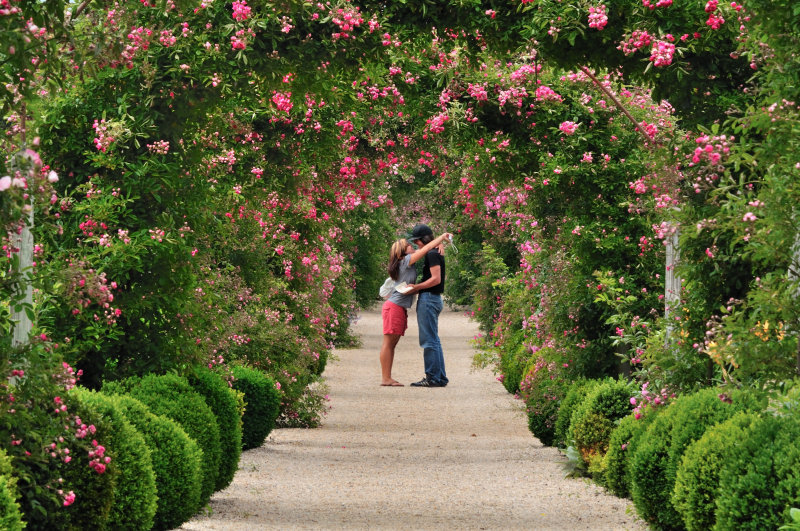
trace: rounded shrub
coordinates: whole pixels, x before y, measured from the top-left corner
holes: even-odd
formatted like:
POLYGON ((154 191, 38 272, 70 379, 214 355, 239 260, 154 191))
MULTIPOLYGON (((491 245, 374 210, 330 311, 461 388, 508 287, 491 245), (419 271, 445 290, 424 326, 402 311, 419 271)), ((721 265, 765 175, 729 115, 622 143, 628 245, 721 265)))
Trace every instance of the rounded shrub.
POLYGON ((20 531, 25 527, 20 510, 20 506, 17 501, 18 493, 16 486, 17 479, 13 477, 11 461, 4 450, 0 448, 0 529, 11 531, 20 531))
POLYGON ((615 426, 612 421, 597 411, 590 410, 581 416, 579 421, 572 425, 573 440, 575 447, 592 476, 598 483, 603 484, 602 473, 602 462, 608 447, 608 442, 615 426))
POLYGON ((743 438, 746 431, 758 418, 757 413, 744 411, 736 414, 729 419, 710 428, 697 440, 689 445, 683 455, 676 473, 675 483, 671 499, 674 507, 680 516, 685 527, 690 531, 701 531, 711 529, 716 521, 716 501, 720 485, 720 474, 731 454, 736 452, 736 446, 743 438))
POLYGON ((153 528, 159 530, 174 529, 190 519, 195 514, 200 503, 200 489, 202 481, 202 451, 195 441, 187 435, 177 422, 167 417, 153 414, 143 403, 127 395, 118 395, 118 405, 128 419, 142 435, 151 453, 158 498, 153 528))
POLYGON ((765 405, 756 395, 749 392, 737 391, 722 393, 717 388, 708 388, 693 394, 681 396, 668 406, 663 415, 670 421, 668 431, 660 435, 659 439, 643 443, 650 453, 639 462, 649 471, 639 478, 638 498, 634 495, 634 502, 642 504, 654 523, 666 527, 679 525, 682 520, 671 501, 675 483, 676 472, 683 454, 689 444, 701 437, 708 428, 731 417, 738 412, 747 409, 760 409, 765 405))
POLYGON ((529 429, 545 446, 553 446, 555 431, 555 426, 558 415, 559 406, 569 387, 569 382, 566 381, 558 363, 554 361, 550 361, 544 356, 540 355, 528 368, 520 386, 520 395, 525 401, 529 429))
POLYGON ((631 383, 621 380, 606 379, 597 382, 586 395, 583 401, 576 406, 572 414, 568 434, 595 479, 602 483, 603 470, 602 461, 608 449, 611 434, 618 421, 628 415, 633 408, 630 399, 634 391, 631 383))
POLYGON ((800 506, 800 444, 800 421, 794 416, 765 416, 751 424, 745 431, 743 439, 736 446, 736 451, 730 453, 720 474, 715 530, 751 530, 776 529, 791 519, 789 512, 791 507, 800 506))
MULTIPOLYGON (((707 388, 690 395, 681 396, 673 404, 674 421, 670 439, 669 455, 666 472, 668 482, 673 486, 679 464, 687 447, 692 443, 702 437, 707 429, 730 418, 740 411, 759 411, 766 407, 766 399, 751 391, 734 390, 721 393, 718 388, 707 388)), ((673 489, 670 485, 670 496, 673 489)))
POLYGON ((656 416, 650 424, 633 452, 629 466, 631 497, 639 515, 648 522, 659 528, 670 529, 681 526, 681 519, 669 501, 672 490, 666 476, 666 470, 669 457, 669 445, 674 416, 673 403, 656 416))
POLYGON ((501 350, 499 362, 499 368, 502 375, 502 383, 508 392, 514 394, 519 391, 521 382, 524 375, 524 371, 527 360, 527 347, 520 345, 515 348, 511 347, 501 350))
POLYGON ((565 448, 569 444, 568 435, 572 414, 574 410, 584 399, 591 386, 595 385, 595 380, 578 379, 572 382, 569 386, 562 401, 560 402, 554 430, 554 437, 553 441, 554 445, 561 448, 565 448))
POLYGON ((233 385, 235 389, 244 393, 245 397, 245 412, 243 416, 243 429, 242 446, 244 450, 260 447, 273 428, 280 410, 280 395, 273 380, 265 374, 258 370, 243 366, 233 366, 232 371, 235 379, 233 385))
POLYGON ((630 457, 635 451, 638 442, 646 431, 653 418, 658 414, 658 410, 645 410, 646 414, 637 419, 635 415, 631 414, 623 418, 613 431, 609 439, 608 450, 604 458, 603 468, 605 472, 604 485, 614 494, 619 497, 630 497, 629 477, 628 472, 630 457))
POLYGON ((165 416, 175 421, 184 429, 188 436, 195 440, 202 451, 202 478, 199 505, 197 509, 206 504, 215 488, 221 455, 219 429, 215 416, 201 395, 194 391, 185 378, 174 374, 157 375, 151 374, 139 379, 133 379, 103 385, 103 391, 117 394, 126 392, 146 405, 153 414, 165 416))
POLYGON ((202 395, 216 417, 220 432, 221 459, 215 489, 221 490, 230 485, 237 470, 242 447, 242 418, 239 412, 235 393, 222 376, 203 366, 196 366, 188 376, 188 381, 197 392, 202 395))
POLYGON ((569 385, 562 379, 557 377, 553 379, 547 378, 539 380, 530 390, 526 402, 526 410, 528 418, 528 426, 531 432, 546 446, 553 446, 555 438, 555 429, 560 403, 566 393, 569 385))
POLYGON ((107 528, 114 529, 148 530, 152 528, 157 506, 157 495, 155 478, 150 451, 143 437, 128 420, 118 404, 117 398, 84 389, 76 388, 71 392, 78 396, 79 400, 94 408, 109 421, 110 427, 107 450, 111 460, 107 467, 119 470, 108 520, 107 528))

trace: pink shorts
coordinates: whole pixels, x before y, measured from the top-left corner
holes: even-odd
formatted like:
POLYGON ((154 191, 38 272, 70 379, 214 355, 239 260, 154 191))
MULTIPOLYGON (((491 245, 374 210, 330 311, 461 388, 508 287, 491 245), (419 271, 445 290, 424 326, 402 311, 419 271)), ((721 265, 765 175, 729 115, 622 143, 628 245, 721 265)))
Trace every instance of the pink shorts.
POLYGON ((407 309, 389 301, 385 301, 382 308, 383 328, 383 334, 385 335, 390 334, 403 336, 405 331, 407 328, 407 309))

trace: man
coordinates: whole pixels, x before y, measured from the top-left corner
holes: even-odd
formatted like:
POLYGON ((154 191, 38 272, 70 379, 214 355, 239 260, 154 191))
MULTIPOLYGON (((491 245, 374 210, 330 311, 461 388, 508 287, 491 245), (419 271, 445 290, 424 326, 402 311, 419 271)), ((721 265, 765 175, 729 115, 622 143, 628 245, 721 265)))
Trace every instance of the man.
MULTIPOLYGON (((440 248, 426 252, 421 283, 415 284, 413 292, 419 293, 416 312, 419 331, 419 343, 423 350, 425 376, 422 380, 409 384, 414 387, 445 387, 449 381, 445 372, 445 364, 438 331, 438 318, 443 308, 442 295, 444 290, 445 274, 445 260, 440 248)), ((418 224, 412 230, 409 240, 420 248, 434 239, 433 231, 426 224, 418 224)))

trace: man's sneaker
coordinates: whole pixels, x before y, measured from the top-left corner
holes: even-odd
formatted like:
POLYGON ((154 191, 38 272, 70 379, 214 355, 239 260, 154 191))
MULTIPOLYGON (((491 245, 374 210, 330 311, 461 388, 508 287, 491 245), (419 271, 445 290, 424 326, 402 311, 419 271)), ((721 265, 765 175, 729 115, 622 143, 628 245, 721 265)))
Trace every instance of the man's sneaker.
POLYGON ((426 377, 419 381, 411 383, 410 386, 415 387, 445 387, 442 384, 433 382, 426 377))

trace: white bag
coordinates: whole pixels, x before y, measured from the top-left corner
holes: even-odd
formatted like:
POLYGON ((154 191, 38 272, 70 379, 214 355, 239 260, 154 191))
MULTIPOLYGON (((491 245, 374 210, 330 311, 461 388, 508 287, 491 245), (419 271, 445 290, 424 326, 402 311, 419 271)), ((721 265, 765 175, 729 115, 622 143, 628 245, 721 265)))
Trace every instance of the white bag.
POLYGON ((391 278, 392 277, 388 277, 380 288, 379 293, 381 297, 385 299, 389 297, 393 292, 395 287, 398 283, 391 278))

